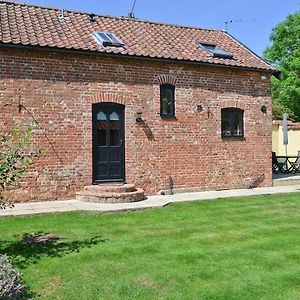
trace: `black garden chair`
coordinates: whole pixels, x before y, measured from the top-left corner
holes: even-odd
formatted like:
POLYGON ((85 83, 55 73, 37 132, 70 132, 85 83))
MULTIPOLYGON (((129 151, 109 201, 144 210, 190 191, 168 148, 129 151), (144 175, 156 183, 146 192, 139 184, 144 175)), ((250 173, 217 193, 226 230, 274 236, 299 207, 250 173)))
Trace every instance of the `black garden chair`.
POLYGON ((284 167, 285 163, 286 162, 279 162, 276 155, 276 154, 277 153, 272 151, 272 171, 275 173, 285 173, 284 167))
POLYGON ((298 155, 298 157, 294 162, 290 161, 291 166, 292 170, 292 171, 294 174, 300 172, 300 158, 298 155))

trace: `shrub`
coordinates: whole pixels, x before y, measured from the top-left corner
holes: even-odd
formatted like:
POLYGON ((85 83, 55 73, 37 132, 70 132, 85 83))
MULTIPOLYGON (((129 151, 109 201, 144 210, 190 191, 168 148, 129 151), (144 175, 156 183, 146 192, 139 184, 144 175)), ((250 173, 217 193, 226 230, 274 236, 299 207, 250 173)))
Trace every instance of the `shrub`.
POLYGON ((27 149, 31 138, 33 133, 33 129, 31 126, 24 131, 20 130, 19 126, 15 125, 9 133, 0 135, 0 209, 4 209, 8 206, 12 206, 4 199, 3 193, 7 186, 9 186, 13 184, 23 176, 27 171, 28 166, 33 163, 33 158, 39 157, 42 153, 42 150, 34 151, 28 151, 27 149))
POLYGON ((7 255, 1 255, 0 253, 0 299, 3 300, 9 300, 26 299, 26 289, 24 285, 22 283, 21 273, 17 272, 13 267, 12 263, 7 255))

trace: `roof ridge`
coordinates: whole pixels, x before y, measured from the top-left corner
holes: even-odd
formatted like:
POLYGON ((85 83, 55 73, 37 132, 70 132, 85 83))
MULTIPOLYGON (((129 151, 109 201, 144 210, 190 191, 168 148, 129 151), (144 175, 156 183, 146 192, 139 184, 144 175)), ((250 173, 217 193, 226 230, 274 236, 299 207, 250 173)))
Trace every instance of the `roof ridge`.
POLYGON ((114 19, 118 19, 136 22, 148 23, 153 24, 169 26, 177 27, 182 28, 187 28, 200 30, 211 31, 224 32, 224 30, 220 29, 215 29, 186 25, 171 23, 158 22, 158 21, 145 20, 136 18, 131 18, 124 16, 117 16, 101 14, 93 12, 83 11, 77 10, 67 9, 56 7, 52 7, 33 4, 28 4, 24 2, 2 0, 1 0, 0 0, 0 4, 3 3, 13 5, 17 5, 31 7, 46 9, 51 10, 58 10, 56 11, 64 10, 64 12, 74 13, 87 15, 94 14, 95 16, 109 18, 114 19))

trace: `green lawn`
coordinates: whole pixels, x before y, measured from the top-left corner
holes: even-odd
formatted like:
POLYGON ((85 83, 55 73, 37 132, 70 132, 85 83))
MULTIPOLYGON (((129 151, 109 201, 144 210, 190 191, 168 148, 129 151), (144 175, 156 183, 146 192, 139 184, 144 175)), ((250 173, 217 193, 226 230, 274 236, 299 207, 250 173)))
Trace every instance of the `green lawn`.
POLYGON ((34 293, 36 299, 90 299, 227 299, 285 299, 300 299, 300 193, 283 195, 248 197, 244 198, 176 204, 160 209, 108 214, 77 213, 66 213, 24 217, 4 218, 0 219, 0 252, 6 253, 12 257, 16 267, 24 274, 24 280, 34 293), (43 244, 34 243, 26 244, 22 235, 39 232, 48 233, 61 237, 59 242, 43 244))

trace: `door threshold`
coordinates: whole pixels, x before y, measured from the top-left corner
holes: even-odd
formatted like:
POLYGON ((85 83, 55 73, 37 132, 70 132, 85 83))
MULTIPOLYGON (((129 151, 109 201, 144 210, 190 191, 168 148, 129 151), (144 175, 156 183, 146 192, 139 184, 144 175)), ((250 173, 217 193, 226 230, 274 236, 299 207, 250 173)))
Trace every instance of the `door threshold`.
POLYGON ((91 184, 94 185, 122 185, 126 184, 126 182, 122 182, 110 181, 106 181, 104 182, 95 182, 91 184))

